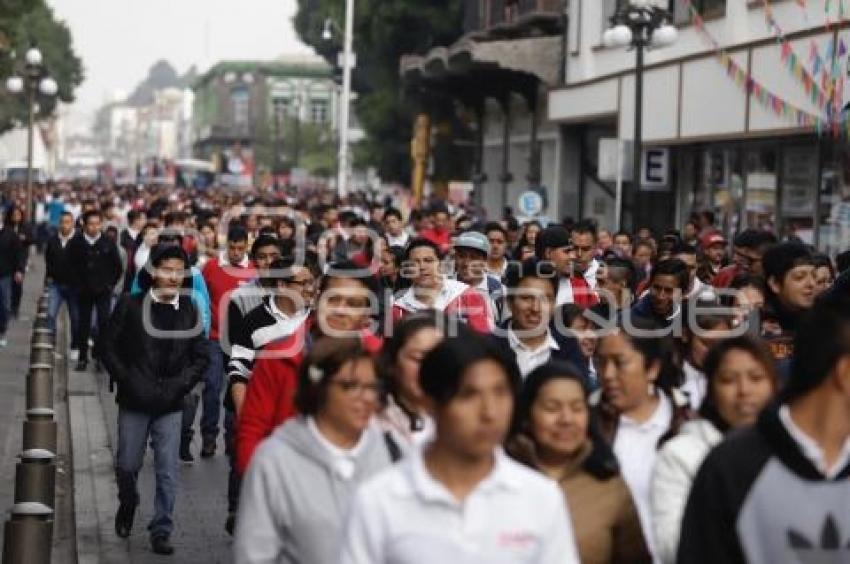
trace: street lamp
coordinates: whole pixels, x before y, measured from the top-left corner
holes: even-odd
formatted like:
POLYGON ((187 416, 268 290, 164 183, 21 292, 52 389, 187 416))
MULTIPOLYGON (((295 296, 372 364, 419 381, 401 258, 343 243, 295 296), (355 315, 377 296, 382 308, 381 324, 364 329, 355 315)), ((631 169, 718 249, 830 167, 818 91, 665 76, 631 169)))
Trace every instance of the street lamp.
MULTIPOLYGON (((340 109, 339 161, 338 166, 338 194, 341 199, 346 196, 348 179, 350 108, 352 85, 352 70, 354 66, 353 41, 354 23, 354 0, 346 0, 345 30, 344 37, 344 46, 342 57, 343 82, 340 109)), ((326 19, 322 35, 323 39, 329 40, 333 37, 332 20, 326 19)))
POLYGON ((43 56, 39 49, 33 45, 24 54, 23 76, 12 75, 6 81, 6 89, 13 94, 25 94, 28 108, 28 137, 27 160, 27 207, 30 221, 33 225, 36 218, 33 191, 33 150, 35 119, 35 99, 38 94, 48 98, 56 96, 58 92, 58 83, 48 75, 43 63, 43 56))
MULTIPOLYGON (((628 0, 617 11, 611 19, 612 26, 603 33, 603 43, 607 48, 628 47, 636 51, 635 83, 635 120, 633 173, 634 199, 640 189, 642 157, 642 110, 643 88, 644 56, 645 49, 664 47, 674 44, 678 37, 677 29, 671 24, 672 14, 658 4, 667 3, 656 0, 628 0)), ((621 229, 624 209, 622 194, 618 193, 618 201, 616 206, 617 220, 617 229, 621 229)))

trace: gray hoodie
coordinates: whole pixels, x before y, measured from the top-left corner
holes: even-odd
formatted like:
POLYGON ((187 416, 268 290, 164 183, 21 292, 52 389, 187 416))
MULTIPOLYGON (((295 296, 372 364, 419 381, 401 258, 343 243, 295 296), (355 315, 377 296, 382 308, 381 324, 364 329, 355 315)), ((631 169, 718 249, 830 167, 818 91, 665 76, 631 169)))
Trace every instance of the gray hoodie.
POLYGON ((235 564, 336 564, 343 526, 351 499, 358 485, 390 464, 390 456, 382 434, 376 426, 370 426, 353 455, 355 470, 351 479, 345 479, 333 460, 331 453, 320 442, 303 416, 288 421, 276 429, 272 435, 262 442, 253 456, 242 485, 234 546, 235 564))

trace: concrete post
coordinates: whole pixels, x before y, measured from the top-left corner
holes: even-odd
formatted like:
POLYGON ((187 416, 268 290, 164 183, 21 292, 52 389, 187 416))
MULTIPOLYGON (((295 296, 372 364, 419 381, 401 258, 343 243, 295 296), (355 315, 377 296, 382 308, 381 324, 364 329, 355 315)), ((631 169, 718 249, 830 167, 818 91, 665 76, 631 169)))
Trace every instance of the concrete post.
POLYGON ((26 395, 26 409, 31 410, 37 408, 53 408, 53 375, 52 371, 53 367, 49 364, 35 364, 30 366, 30 371, 27 376, 26 395))
POLYGON ((16 503, 11 510, 11 519, 5 523, 4 536, 3 564, 49 564, 51 560, 53 521, 53 510, 44 504, 36 502, 16 503))
POLYGON ((54 453, 43 449, 32 449, 24 452, 21 456, 21 461, 16 465, 15 482, 15 503, 32 502, 38 502, 55 509, 55 483, 56 469, 54 453))

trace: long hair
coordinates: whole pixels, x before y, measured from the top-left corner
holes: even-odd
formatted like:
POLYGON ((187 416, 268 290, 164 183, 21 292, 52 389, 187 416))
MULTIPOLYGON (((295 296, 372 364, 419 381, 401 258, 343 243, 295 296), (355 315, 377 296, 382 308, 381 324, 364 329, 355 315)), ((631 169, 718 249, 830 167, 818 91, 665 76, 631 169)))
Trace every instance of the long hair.
POLYGON ((591 407, 589 403, 590 390, 577 368, 570 363, 562 361, 551 361, 537 368, 529 374, 523 386, 515 408, 512 428, 507 445, 507 452, 525 464, 532 464, 521 451, 523 443, 536 449, 537 445, 529 430, 532 409, 543 387, 551 381, 562 380, 575 382, 581 387, 588 415, 587 439, 591 446, 591 451, 582 464, 583 469, 598 479, 606 480, 619 474, 619 466, 615 455, 603 436, 596 412, 591 407))

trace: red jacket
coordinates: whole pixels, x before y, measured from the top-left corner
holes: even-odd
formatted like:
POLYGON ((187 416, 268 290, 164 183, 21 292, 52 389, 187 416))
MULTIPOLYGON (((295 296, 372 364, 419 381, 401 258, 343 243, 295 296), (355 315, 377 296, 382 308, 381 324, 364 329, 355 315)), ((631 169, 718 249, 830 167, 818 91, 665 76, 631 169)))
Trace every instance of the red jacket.
POLYGON ((395 300, 393 304, 393 320, 397 321, 403 318, 407 314, 426 309, 434 309, 450 315, 457 315, 472 328, 481 333, 488 334, 492 332, 491 317, 489 313, 489 307, 484 296, 475 289, 461 282, 445 278, 443 287, 432 308, 428 308, 417 301, 411 288, 395 300))
POLYGON ((219 316, 227 313, 227 303, 222 303, 225 299, 229 303, 228 295, 238 288, 254 279, 257 275, 253 264, 247 262, 242 265, 230 265, 226 262, 222 263, 223 256, 219 256, 208 261, 203 267, 202 274, 206 284, 210 298, 211 318, 210 339, 218 341, 220 335, 219 330, 221 320, 219 316))
POLYGON ((436 244, 440 249, 442 253, 447 253, 451 248, 451 232, 448 230, 439 230, 435 228, 424 230, 420 233, 421 237, 436 244))
MULTIPOLYGON (((247 387, 245 398, 236 431, 236 468, 239 475, 244 475, 254 452, 261 442, 267 437, 280 425, 297 413, 294 401, 298 383, 299 371, 307 353, 310 328, 313 323, 309 320, 303 324, 290 336, 272 343, 263 348, 254 365, 252 375, 247 387)), ((373 355, 379 353, 383 344, 381 338, 370 333, 362 333, 363 347, 373 355)))
POLYGON ((737 265, 730 265, 720 270, 714 277, 711 282, 711 285, 716 288, 728 288, 733 280, 740 272, 740 271, 737 265))

